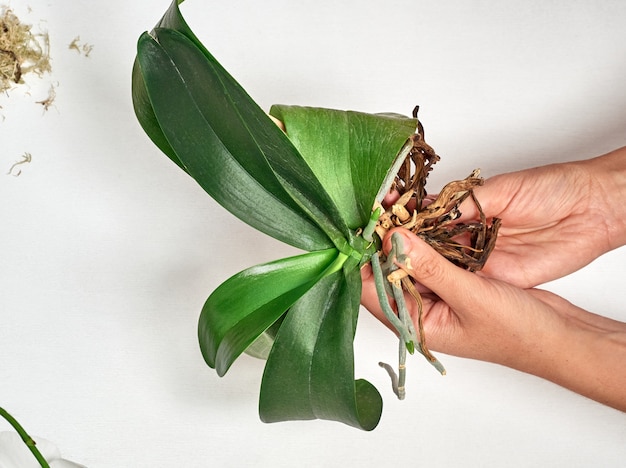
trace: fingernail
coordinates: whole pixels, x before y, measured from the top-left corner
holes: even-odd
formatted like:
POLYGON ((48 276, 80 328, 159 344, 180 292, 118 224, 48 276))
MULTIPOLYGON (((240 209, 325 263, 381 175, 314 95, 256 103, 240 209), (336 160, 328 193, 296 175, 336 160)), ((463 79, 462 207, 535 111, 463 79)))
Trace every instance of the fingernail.
POLYGON ((400 237, 400 241, 402 245, 400 246, 403 253, 407 254, 411 251, 412 245, 414 239, 414 235, 410 232, 405 229, 401 228, 395 228, 389 232, 385 238, 385 241, 383 245, 383 250, 387 255, 392 247, 392 236, 396 235, 400 237))
POLYGON ((360 272, 362 281, 367 281, 368 279, 372 277, 372 271, 371 267, 369 263, 365 263, 361 268, 360 272))

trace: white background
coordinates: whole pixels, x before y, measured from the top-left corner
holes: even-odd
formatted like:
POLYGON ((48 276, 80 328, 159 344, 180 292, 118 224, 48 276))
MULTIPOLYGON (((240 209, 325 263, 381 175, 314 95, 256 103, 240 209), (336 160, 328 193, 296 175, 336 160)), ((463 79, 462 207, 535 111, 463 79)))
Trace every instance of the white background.
MULTIPOLYGON (((418 357, 409 360, 407 400, 397 402, 377 361, 395 361, 396 337, 363 312, 356 339, 357 375, 373 382, 383 394, 385 408, 379 428, 370 433, 324 421, 261 424, 256 413, 262 362, 243 356, 222 380, 204 364, 196 340, 196 323, 201 306, 209 293, 227 277, 248 266, 293 254, 293 250, 251 229, 223 210, 152 145, 135 120, 130 99, 130 73, 138 35, 155 24, 170 0, 122 1, 12 0, 11 5, 23 20, 50 32, 54 73, 0 98, 0 405, 15 414, 30 432, 54 441, 66 457, 92 467, 223 467, 308 466, 553 467, 622 466, 626 457, 626 416, 534 377, 489 364, 441 356, 449 375, 441 377, 418 357), (56 104, 46 112, 35 101, 45 98, 50 82, 58 86, 56 104), (88 58, 67 47, 75 36, 95 47, 88 58), (27 151, 33 157, 18 176, 4 174, 27 151)), ((484 176, 553 162, 589 158, 626 144, 626 2, 617 1, 446 1, 386 0, 226 1, 188 0, 181 9, 205 44, 265 109, 275 102, 359 110, 408 113, 419 103, 428 141, 442 157, 429 182, 431 192, 481 166, 484 176)), ((626 250, 613 251, 574 275, 544 286, 586 309, 626 321, 624 282, 626 250)))

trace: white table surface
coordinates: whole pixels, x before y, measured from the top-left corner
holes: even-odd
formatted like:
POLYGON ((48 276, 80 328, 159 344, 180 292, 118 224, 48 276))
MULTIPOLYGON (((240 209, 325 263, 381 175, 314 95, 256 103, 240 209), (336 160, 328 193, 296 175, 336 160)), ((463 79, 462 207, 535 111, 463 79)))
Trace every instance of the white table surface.
MULTIPOLYGON (((440 355, 449 373, 443 379, 418 357, 409 361, 407 400, 397 402, 377 361, 394 361, 396 338, 366 313, 362 313, 355 344, 357 375, 373 382, 382 393, 386 405, 379 428, 369 433, 325 421, 261 424, 256 413, 262 362, 243 356, 223 379, 203 364, 196 340, 197 315, 208 294, 227 277, 248 266, 292 254, 294 250, 252 230, 220 207, 153 146, 137 124, 130 101, 130 72, 138 34, 154 25, 170 0, 102 1, 14 0, 10 3, 23 20, 49 31, 54 73, 0 98, 0 405, 15 414, 30 432, 54 441, 66 457, 94 468, 149 467, 379 467, 386 466, 477 467, 619 467, 626 458, 626 416, 540 379, 488 364, 440 355), (51 83, 56 87, 56 104, 46 112, 34 102, 44 98, 51 83), (94 47, 88 58, 67 47, 75 36, 94 47), (33 157, 18 176, 4 174, 27 151, 33 157)), ((409 113, 418 103, 428 139, 442 157, 429 182, 432 191, 480 166, 485 176, 553 162, 593 157, 626 144, 626 3, 619 1, 409 1, 188 1, 181 8, 204 43, 265 109, 275 102, 359 110, 409 113)), ((544 286, 589 310, 626 321, 626 249, 607 254, 579 272, 544 286)))

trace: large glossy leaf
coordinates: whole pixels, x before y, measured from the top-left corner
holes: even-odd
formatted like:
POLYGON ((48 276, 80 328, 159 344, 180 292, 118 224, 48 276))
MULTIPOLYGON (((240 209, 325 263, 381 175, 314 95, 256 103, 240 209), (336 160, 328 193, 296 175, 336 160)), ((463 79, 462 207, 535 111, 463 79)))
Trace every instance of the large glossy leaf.
POLYGON ((274 105, 269 113, 284 123, 288 135, 340 210, 349 227, 355 229, 364 226, 369 219, 374 201, 390 169, 397 159, 404 161, 409 147, 407 143, 408 138, 415 133, 418 120, 398 115, 384 114, 367 114, 358 112, 296 106, 274 105))
POLYGON ((207 364, 215 368, 219 375, 224 375, 232 363, 252 342, 275 322, 294 303, 315 284, 321 276, 339 257, 343 257, 335 248, 322 251, 313 252, 252 267, 237 274, 220 285, 209 297, 204 306, 200 317, 198 331, 201 350, 207 364))
POLYGON ((150 101, 142 74, 139 68, 138 60, 136 59, 133 65, 132 74, 132 93, 133 105, 137 119, 145 132, 160 150, 182 169, 186 170, 173 149, 172 149, 159 124, 150 101))
POLYGON ((377 390, 366 380, 354 380, 353 342, 358 313, 361 286, 359 268, 338 271, 322 279, 292 307, 281 325, 266 365, 262 382, 259 408, 261 419, 266 422, 316 418, 339 421, 366 430, 372 430, 378 423, 382 410, 382 400, 377 390))
MULTIPOLYGON (((137 58, 136 58, 133 65, 132 72, 132 80, 131 84, 133 105, 136 116, 143 129, 153 142, 160 149, 174 162, 182 169, 187 171, 176 154, 169 144, 158 122, 148 95, 143 76, 141 72, 137 58)), ((174 29, 180 31, 197 44, 201 45, 200 42, 185 22, 177 5, 185 0, 174 0, 157 25, 157 27, 162 27, 174 29)))
POLYGON ((158 27, 150 34, 143 34, 138 43, 138 71, 143 79, 144 90, 138 84, 135 105, 146 106, 145 95, 153 110, 136 109, 137 116, 143 116, 143 127, 152 133, 153 140, 167 152, 169 148, 163 142, 163 135, 176 156, 171 158, 187 171, 217 201, 243 220, 256 228, 288 243, 310 250, 328 248, 328 239, 322 239, 319 228, 342 252, 351 235, 342 215, 299 153, 287 138, 241 87, 197 40, 185 26, 175 1, 160 23, 177 25, 181 30, 158 27), (238 202, 233 202, 233 186, 245 192, 248 185, 255 186, 257 192, 267 191, 266 197, 259 193, 265 217, 238 202), (295 224, 293 213, 302 218, 299 224, 314 222, 317 227, 302 230, 304 239, 293 235, 293 229, 286 235, 280 229, 295 224), (230 170, 223 174, 214 174, 214 168, 230 165, 230 170), (274 211, 287 222, 274 222, 274 211), (240 172, 242 180, 232 180, 240 172), (155 121, 162 131, 162 135, 154 125, 155 121), (278 202, 270 203, 271 198, 275 198, 278 202))
MULTIPOLYGON (((212 66, 215 74, 224 86, 223 92, 230 98, 229 105, 237 110, 239 117, 250 131, 256 142, 263 150, 275 176, 279 178, 282 185, 300 205, 318 223, 341 250, 346 250, 349 254, 350 248, 345 248, 345 242, 351 238, 351 232, 347 229, 344 217, 328 195, 300 154, 276 127, 254 101, 229 73, 225 70, 195 35, 182 16, 178 6, 184 0, 173 0, 170 6, 155 28, 155 31, 161 28, 174 30, 182 34, 194 44, 212 66)), ((220 108, 211 108, 211 111, 220 114, 220 108)), ((217 88, 208 91, 219 93, 221 89, 217 88)), ((234 124, 229 119, 229 124, 234 124)))
POLYGON ((294 246, 308 250, 329 248, 333 244, 324 233, 283 189, 266 162, 263 152, 226 97, 226 93, 208 61, 186 37, 172 30, 158 30, 157 39, 145 34, 139 39, 138 60, 149 98, 160 126, 168 142, 187 171, 215 200, 238 217, 257 229, 294 246))

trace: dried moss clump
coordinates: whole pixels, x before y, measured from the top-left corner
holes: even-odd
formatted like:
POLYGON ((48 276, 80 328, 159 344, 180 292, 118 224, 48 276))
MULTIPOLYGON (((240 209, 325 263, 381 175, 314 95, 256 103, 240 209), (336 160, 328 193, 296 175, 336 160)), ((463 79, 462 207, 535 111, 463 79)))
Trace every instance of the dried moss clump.
POLYGON ((49 55, 49 41, 47 33, 33 33, 31 25, 22 24, 17 16, 8 7, 0 7, 0 92, 5 92, 15 84, 22 83, 24 74, 34 73, 39 76, 51 71, 51 67, 49 55))

